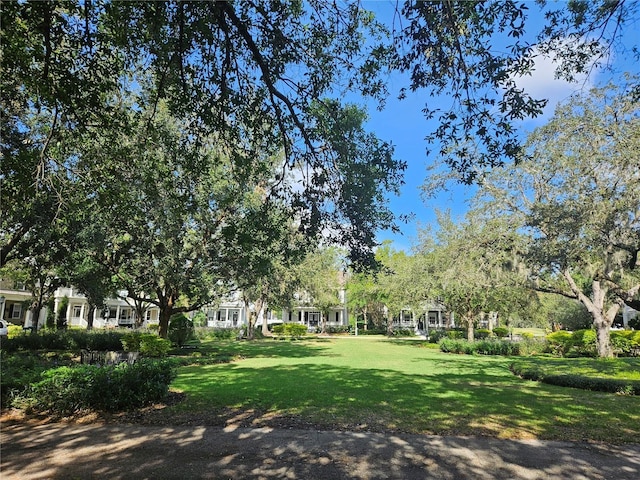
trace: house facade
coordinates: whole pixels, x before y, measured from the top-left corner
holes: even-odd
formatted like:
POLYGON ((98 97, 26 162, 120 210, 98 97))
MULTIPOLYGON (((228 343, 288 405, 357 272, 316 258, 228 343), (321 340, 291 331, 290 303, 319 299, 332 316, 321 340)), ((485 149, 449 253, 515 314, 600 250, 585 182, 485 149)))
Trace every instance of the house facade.
MULTIPOLYGON (((126 296, 126 291, 120 291, 118 297, 105 300, 105 306, 91 311, 86 297, 73 287, 61 287, 54 292, 52 305, 54 314, 63 316, 62 322, 71 327, 86 328, 92 314, 94 328, 133 327, 137 324, 146 327, 159 324, 159 308, 152 304, 144 304, 141 309, 137 309, 134 301, 126 296), (143 319, 139 322, 137 310, 143 310, 143 319), (63 313, 62 309, 66 302, 67 308, 63 313)), ((48 306, 43 307, 37 320, 33 318, 33 313, 30 308, 32 300, 31 292, 20 282, 0 279, 0 317, 16 325, 20 325, 24 328, 32 328, 37 323, 38 329, 45 326, 49 310, 48 306)), ((248 324, 248 315, 254 310, 253 305, 246 306, 240 292, 233 292, 216 303, 202 309, 206 317, 206 326, 212 328, 241 328, 248 324)), ((314 331, 320 324, 320 311, 316 308, 305 304, 289 309, 285 309, 278 313, 267 309, 263 318, 270 324, 288 322, 304 324, 310 331, 314 331)), ((343 303, 331 309, 327 319, 327 325, 348 325, 348 314, 343 292, 340 298, 343 303)))

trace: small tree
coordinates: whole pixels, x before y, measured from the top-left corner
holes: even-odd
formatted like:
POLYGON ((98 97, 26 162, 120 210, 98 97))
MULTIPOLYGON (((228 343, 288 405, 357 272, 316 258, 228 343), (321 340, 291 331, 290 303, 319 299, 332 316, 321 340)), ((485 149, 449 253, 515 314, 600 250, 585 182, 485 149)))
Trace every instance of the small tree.
POLYGON ((168 332, 168 338, 179 347, 181 347, 194 336, 194 326, 192 321, 183 313, 172 315, 169 323, 168 332))

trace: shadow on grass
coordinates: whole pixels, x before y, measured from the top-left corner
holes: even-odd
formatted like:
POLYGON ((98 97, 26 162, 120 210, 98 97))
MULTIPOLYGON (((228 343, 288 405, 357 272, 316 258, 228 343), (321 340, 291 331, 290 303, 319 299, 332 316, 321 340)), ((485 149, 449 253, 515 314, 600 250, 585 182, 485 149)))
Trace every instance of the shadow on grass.
POLYGON ((246 358, 302 358, 325 355, 330 355, 322 344, 331 342, 327 339, 284 340, 280 341, 273 339, 265 339, 263 340, 255 340, 249 341, 245 340, 235 341, 212 341, 204 342, 199 345, 198 351, 205 353, 210 352, 218 355, 239 356, 246 358))
POLYGON ((221 367, 190 367, 181 370, 175 385, 186 393, 187 399, 183 404, 169 408, 162 414, 175 423, 191 422, 201 413, 218 415, 210 420, 211 424, 224 425, 238 418, 238 411, 253 411, 241 426, 281 426, 284 418, 294 419, 293 424, 310 424, 316 428, 358 431, 388 431, 450 435, 483 435, 508 438, 532 438, 607 441, 617 443, 640 441, 640 413, 637 408, 637 399, 623 396, 598 394, 575 389, 549 386, 520 380, 506 371, 504 364, 474 365, 470 359, 458 359, 451 372, 416 375, 403 374, 393 370, 374 370, 311 364, 270 366, 262 368, 244 367, 242 362, 221 367))

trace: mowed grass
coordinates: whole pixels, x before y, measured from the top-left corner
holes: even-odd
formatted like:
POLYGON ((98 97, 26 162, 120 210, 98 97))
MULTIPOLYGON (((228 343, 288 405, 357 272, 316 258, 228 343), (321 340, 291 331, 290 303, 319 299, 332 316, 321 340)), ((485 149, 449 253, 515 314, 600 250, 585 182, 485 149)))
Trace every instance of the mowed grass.
MULTIPOLYGON (((181 367, 172 388, 186 394, 184 402, 168 408, 166 415, 190 414, 196 416, 231 410, 258 412, 266 418, 294 418, 318 428, 402 432, 448 435, 485 435, 503 438, 532 438, 621 443, 640 443, 640 398, 553 386, 520 379, 510 372, 509 365, 514 359, 499 357, 454 355, 420 347, 420 343, 371 337, 348 337, 332 339, 311 339, 297 342, 267 341, 213 343, 219 352, 243 356, 241 360, 226 364, 181 367)), ((636 371, 640 368, 639 359, 634 359, 618 369, 636 371)), ((555 359, 541 359, 557 368, 572 364, 572 360, 552 363, 555 359)), ((253 424, 260 425, 260 417, 253 424)))

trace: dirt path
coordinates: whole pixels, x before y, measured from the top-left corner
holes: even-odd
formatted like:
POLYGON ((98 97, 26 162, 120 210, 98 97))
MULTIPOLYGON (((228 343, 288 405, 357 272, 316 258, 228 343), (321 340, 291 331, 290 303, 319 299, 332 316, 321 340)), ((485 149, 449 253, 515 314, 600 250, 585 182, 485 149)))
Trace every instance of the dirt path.
POLYGON ((640 444, 621 446, 598 445, 582 443, 502 440, 490 438, 445 437, 395 434, 335 432, 285 429, 183 426, 171 427, 118 424, 104 425, 5 423, 0 430, 1 457, 0 477, 4 480, 65 479, 343 479, 573 479, 596 479, 635 480, 640 478, 640 444))

